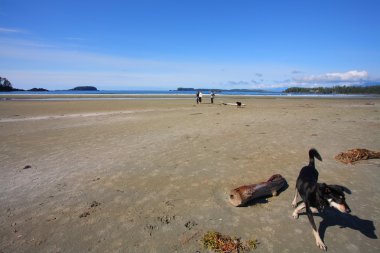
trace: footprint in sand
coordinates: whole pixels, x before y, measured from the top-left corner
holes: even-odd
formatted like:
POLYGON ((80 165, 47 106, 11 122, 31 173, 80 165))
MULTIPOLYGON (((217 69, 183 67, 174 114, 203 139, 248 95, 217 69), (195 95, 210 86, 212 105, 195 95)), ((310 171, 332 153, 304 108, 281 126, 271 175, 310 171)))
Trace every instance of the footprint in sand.
POLYGON ((102 204, 96 201, 93 201, 90 205, 90 206, 87 211, 86 211, 79 215, 79 218, 83 218, 88 216, 92 213, 96 211, 96 209, 94 209, 102 204))

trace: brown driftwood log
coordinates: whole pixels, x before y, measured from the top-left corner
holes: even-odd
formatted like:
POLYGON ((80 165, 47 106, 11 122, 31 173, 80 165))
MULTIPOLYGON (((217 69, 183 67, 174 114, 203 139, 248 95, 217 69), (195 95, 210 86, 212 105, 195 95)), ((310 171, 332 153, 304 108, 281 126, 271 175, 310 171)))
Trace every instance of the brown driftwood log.
POLYGON ((239 187, 235 189, 231 190, 229 197, 231 204, 235 206, 241 206, 245 204, 253 199, 262 197, 267 196, 276 196, 279 190, 286 185, 286 180, 279 174, 275 174, 269 178, 266 182, 262 182, 257 184, 245 185, 239 187))
POLYGON ((348 164, 350 163, 351 164, 358 161, 362 160, 371 159, 380 158, 380 152, 372 151, 367 149, 363 149, 357 148, 356 149, 352 149, 345 152, 342 152, 335 156, 335 159, 342 162, 343 163, 348 164))

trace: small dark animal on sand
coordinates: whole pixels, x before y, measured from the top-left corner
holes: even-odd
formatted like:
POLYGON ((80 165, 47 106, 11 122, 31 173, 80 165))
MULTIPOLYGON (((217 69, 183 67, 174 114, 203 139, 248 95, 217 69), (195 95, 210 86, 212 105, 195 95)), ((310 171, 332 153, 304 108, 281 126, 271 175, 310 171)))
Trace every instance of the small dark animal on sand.
POLYGON ((295 209, 292 216, 297 219, 301 210, 305 208, 310 223, 312 227, 313 233, 318 247, 323 250, 327 249, 326 245, 323 242, 316 227, 312 212, 318 212, 329 206, 335 208, 343 213, 348 213, 351 211, 346 202, 344 192, 349 193, 351 192, 345 187, 337 185, 328 185, 324 183, 318 183, 318 176, 319 174, 315 167, 315 162, 314 157, 321 161, 323 160, 316 149, 309 149, 309 164, 302 168, 297 179, 295 196, 292 204, 295 209), (298 193, 301 197, 302 201, 297 207, 297 197, 298 193))

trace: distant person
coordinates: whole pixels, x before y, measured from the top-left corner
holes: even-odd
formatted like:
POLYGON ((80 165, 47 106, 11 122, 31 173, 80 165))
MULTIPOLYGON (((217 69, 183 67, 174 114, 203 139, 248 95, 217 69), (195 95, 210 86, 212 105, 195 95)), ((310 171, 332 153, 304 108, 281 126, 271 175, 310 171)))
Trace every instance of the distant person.
POLYGON ((215 94, 212 90, 210 96, 211 100, 211 104, 215 103, 214 102, 215 94))
POLYGON ((200 100, 199 99, 199 93, 201 92, 197 91, 196 96, 196 101, 198 105, 199 103, 200 100))
POLYGON ((199 92, 199 96, 198 94, 199 98, 199 103, 202 103, 202 96, 203 96, 202 92, 199 92))

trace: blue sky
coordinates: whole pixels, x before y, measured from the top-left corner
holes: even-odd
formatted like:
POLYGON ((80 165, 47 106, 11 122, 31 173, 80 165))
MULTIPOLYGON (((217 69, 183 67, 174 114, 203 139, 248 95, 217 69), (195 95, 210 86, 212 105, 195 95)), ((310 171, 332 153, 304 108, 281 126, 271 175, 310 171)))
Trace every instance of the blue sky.
POLYGON ((307 87, 360 84, 367 82, 380 82, 380 1, 374 0, 317 1, 207 0, 127 0, 123 1, 71 0, 0 0, 0 76, 9 78, 14 87, 28 89, 34 87, 42 87, 50 89, 64 89, 82 85, 93 85, 100 89, 174 89, 178 87, 195 87, 269 89, 293 86, 303 86, 307 87))

